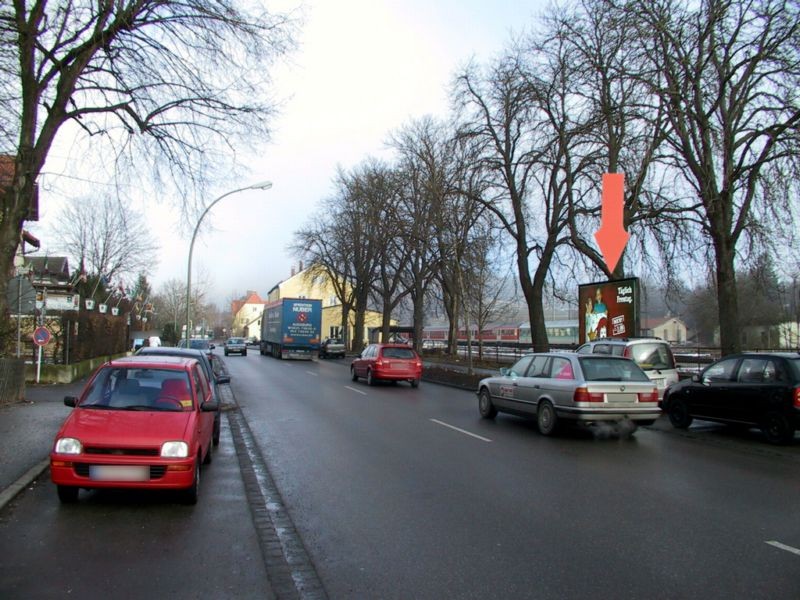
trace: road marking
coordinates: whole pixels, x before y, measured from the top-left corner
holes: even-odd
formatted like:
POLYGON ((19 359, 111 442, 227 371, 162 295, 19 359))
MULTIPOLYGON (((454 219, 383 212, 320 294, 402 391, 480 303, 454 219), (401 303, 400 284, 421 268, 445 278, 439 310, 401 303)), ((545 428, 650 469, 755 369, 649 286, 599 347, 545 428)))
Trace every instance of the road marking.
POLYGON ((318 376, 318 373, 310 371, 307 370, 306 373, 314 376, 318 376))
POLYGON ((433 422, 470 436, 486 442, 491 442, 492 440, 476 434, 470 432, 460 428, 435 419, 429 419, 433 422))
POLYGON ((343 386, 347 389, 362 395, 367 395, 367 393, 363 391, 359 390, 349 386, 343 386))
POLYGON ((772 546, 789 552, 800 556, 800 549, 787 545, 781 543, 777 541, 766 541, 765 543, 772 546))

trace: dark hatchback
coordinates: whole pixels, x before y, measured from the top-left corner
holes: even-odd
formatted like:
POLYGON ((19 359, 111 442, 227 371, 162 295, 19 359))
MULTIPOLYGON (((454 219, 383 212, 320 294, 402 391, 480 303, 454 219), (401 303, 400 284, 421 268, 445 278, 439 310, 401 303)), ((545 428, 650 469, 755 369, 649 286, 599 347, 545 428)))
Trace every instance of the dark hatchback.
POLYGON ((800 353, 744 353, 725 357, 705 368, 702 372, 672 386, 666 390, 661 406, 668 415, 673 426, 677 428, 689 428, 694 418, 742 426, 759 427, 769 442, 777 444, 790 443, 794 438, 795 431, 800 425, 800 353))
MULTIPOLYGON (((222 384, 230 383, 230 376, 226 373, 221 373, 219 368, 215 368, 214 361, 218 360, 216 356, 207 354, 202 350, 191 348, 183 348, 165 347, 143 347, 138 350, 136 354, 141 355, 172 356, 190 358, 195 358, 199 363, 211 385, 215 401, 220 405, 222 404, 218 386, 222 384)), ((220 411, 215 414, 213 433, 213 445, 218 447, 220 440, 221 427, 220 416, 220 411)))

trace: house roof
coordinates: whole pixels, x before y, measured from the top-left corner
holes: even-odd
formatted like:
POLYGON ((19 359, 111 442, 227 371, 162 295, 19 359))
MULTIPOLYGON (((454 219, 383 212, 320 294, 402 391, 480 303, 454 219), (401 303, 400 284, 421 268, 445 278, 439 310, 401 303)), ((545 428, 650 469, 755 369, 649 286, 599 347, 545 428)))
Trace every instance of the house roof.
POLYGON ((231 313, 234 315, 238 313, 246 304, 266 304, 267 302, 261 298, 257 292, 250 290, 248 290, 244 298, 237 300, 233 300, 231 304, 231 313))
POLYGON ((59 277, 69 278, 69 271, 68 258, 61 256, 26 256, 26 264, 30 266, 35 274, 40 276, 53 275, 59 277))
POLYGON ((677 317, 667 316, 669 317, 665 317, 647 318, 641 320, 641 325, 642 329, 652 330, 659 327, 664 325, 669 322, 675 321, 684 326, 685 328, 685 323, 681 319, 677 317))

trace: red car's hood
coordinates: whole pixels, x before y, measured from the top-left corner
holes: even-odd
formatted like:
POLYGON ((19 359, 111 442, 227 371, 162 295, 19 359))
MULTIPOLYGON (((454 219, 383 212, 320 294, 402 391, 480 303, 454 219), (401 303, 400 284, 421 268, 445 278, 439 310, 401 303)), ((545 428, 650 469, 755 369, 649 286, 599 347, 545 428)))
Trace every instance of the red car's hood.
POLYGON ((58 437, 75 437, 84 445, 111 446, 159 446, 165 441, 174 441, 187 439, 187 429, 194 416, 192 412, 106 410, 75 408, 62 427, 58 437))

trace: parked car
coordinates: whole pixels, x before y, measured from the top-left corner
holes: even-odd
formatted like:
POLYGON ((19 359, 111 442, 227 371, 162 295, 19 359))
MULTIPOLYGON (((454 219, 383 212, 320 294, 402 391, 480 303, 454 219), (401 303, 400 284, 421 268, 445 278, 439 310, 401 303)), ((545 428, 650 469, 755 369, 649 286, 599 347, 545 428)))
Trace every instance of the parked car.
POLYGON ((604 338, 583 344, 576 350, 580 354, 603 354, 630 358, 638 365, 657 386, 659 398, 663 397, 664 390, 679 381, 679 375, 669 343, 659 338, 648 337, 650 338, 604 338))
POLYGON ((365 378, 368 385, 374 385, 378 380, 397 381, 408 381, 414 388, 418 387, 422 373, 422 360, 412 348, 404 344, 377 343, 368 345, 360 355, 352 361, 350 370, 352 380, 356 381, 361 377, 365 378))
POLYGON ((341 339, 333 338, 326 338, 321 344, 319 354, 320 358, 336 357, 343 358, 345 357, 345 346, 341 339))
POLYGON ((189 344, 187 345, 187 339, 181 339, 178 343, 177 347, 182 348, 187 348, 198 349, 204 351, 207 355, 211 355, 215 347, 213 343, 205 339, 197 338, 193 338, 189 340, 189 344))
MULTIPOLYGON (((215 369, 212 361, 220 360, 216 356, 207 354, 201 350, 188 348, 156 347, 142 347, 136 354, 139 355, 174 356, 197 359, 201 366, 207 378, 211 383, 215 401, 221 404, 221 400, 218 385, 230 383, 230 376, 225 373, 218 374, 219 369, 215 369)), ((214 446, 218 446, 220 441, 221 425, 221 413, 217 411, 214 419, 213 442, 214 446)))
POLYGON ((668 388, 661 404, 674 427, 684 429, 690 426, 694 418, 736 425, 761 428, 768 442, 779 444, 791 442, 800 423, 800 353, 745 353, 725 357, 711 364, 701 372, 668 388))
POLYGON ((479 410, 482 417, 491 419, 501 412, 536 418, 540 433, 551 436, 564 421, 586 425, 628 419, 639 425, 651 425, 660 415, 656 386, 636 363, 626 358, 601 354, 579 354, 568 352, 531 354, 524 356, 509 369, 501 369, 501 375, 483 379, 478 384, 479 410))
POLYGON ((260 343, 257 337, 253 336, 252 336, 247 339, 247 345, 250 346, 254 346, 258 347, 260 343))
POLYGON ((224 355, 227 356, 233 353, 246 356, 247 352, 247 343, 244 337, 230 337, 224 343, 224 355))
POLYGON ((181 490, 187 503, 196 504, 199 491, 201 463, 210 464, 212 457, 212 437, 214 414, 219 408, 202 368, 197 360, 187 358, 137 355, 109 361, 96 370, 79 397, 66 396, 63 403, 73 409, 56 435, 50 458, 51 480, 56 484, 59 498, 64 503, 76 502, 80 488, 128 488, 181 490))

